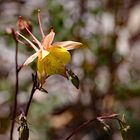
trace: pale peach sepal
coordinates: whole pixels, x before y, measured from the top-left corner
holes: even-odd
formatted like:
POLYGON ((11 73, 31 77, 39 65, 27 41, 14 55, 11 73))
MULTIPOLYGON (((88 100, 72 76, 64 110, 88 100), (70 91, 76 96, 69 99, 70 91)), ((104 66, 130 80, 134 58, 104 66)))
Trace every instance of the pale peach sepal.
POLYGON ((44 49, 48 49, 51 45, 54 39, 55 35, 54 30, 53 32, 53 28, 50 33, 47 35, 46 36, 43 40, 42 44, 44 49))
POLYGON ((82 43, 73 41, 64 41, 60 42, 56 42, 51 45, 54 46, 60 46, 66 48, 68 50, 70 50, 78 48, 82 46, 82 43))
POLYGON ((23 65, 26 66, 32 62, 38 57, 39 53, 39 51, 35 53, 34 54, 27 58, 23 65))

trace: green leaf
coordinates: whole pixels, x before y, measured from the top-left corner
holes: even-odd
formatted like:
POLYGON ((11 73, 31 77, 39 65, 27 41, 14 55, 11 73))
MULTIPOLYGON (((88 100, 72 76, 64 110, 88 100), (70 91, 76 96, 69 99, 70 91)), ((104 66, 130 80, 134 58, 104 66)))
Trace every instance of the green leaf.
POLYGON ((74 86, 78 89, 79 89, 79 77, 78 79, 77 75, 74 74, 71 70, 67 70, 68 76, 68 78, 74 86))

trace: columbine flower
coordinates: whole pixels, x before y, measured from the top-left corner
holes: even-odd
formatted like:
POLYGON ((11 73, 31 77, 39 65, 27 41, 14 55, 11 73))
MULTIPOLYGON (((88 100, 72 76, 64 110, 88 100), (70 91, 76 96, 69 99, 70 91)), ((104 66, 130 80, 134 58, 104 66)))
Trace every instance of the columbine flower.
MULTIPOLYGON (((28 65, 38 57, 37 66, 38 75, 39 79, 42 84, 44 83, 47 76, 55 74, 59 74, 64 75, 66 74, 66 70, 65 65, 70 61, 71 57, 70 53, 67 51, 80 47, 82 44, 80 42, 68 41, 58 42, 52 43, 55 35, 55 34, 52 28, 51 32, 47 35, 45 36, 43 31, 40 19, 40 10, 38 13, 38 18, 40 29, 41 34, 42 36, 42 40, 41 42, 31 33, 29 29, 25 26, 25 28, 27 31, 32 37, 35 42, 38 46, 36 46, 29 40, 27 38, 17 31, 16 33, 23 38, 33 47, 36 52, 32 55, 25 61, 24 65, 28 65)), ((19 20, 24 25, 23 18, 20 17, 19 20)))

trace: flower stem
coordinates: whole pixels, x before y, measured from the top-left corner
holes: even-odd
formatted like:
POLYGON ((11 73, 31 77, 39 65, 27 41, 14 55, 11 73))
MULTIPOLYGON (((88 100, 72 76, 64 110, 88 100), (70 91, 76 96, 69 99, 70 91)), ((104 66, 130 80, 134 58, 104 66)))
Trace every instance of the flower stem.
POLYGON ((25 116, 27 117, 29 109, 30 106, 33 98, 34 93, 38 87, 37 78, 37 71, 35 75, 33 75, 33 84, 30 97, 28 102, 27 105, 25 112, 25 116))
POLYGON ((13 140, 13 133, 15 124, 15 120, 17 109, 17 98, 19 87, 19 77, 18 62, 18 42, 16 38, 16 36, 14 30, 12 30, 12 33, 14 40, 16 44, 15 53, 15 69, 16 77, 15 82, 16 80, 15 86, 15 90, 14 103, 13 114, 12 118, 12 122, 10 134, 10 140, 13 140))

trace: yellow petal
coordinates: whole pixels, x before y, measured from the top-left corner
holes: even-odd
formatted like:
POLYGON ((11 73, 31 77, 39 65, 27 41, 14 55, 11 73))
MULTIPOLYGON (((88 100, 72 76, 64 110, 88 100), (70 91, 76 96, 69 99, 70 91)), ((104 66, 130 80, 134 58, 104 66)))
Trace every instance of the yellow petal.
POLYGON ((68 50, 70 50, 78 48, 82 46, 82 43, 73 41, 65 41, 61 42, 57 42, 53 43, 53 46, 60 46, 66 48, 68 50))
POLYGON ((23 65, 25 66, 29 64, 35 60, 38 56, 39 55, 39 51, 35 53, 29 57, 27 59, 24 63, 23 65))
POLYGON ((45 63, 42 63, 44 62, 40 60, 42 59, 38 59, 37 65, 37 69, 38 77, 42 85, 44 83, 47 75, 45 71, 45 63))
POLYGON ((60 60, 63 64, 66 64, 70 61, 71 57, 70 53, 68 52, 66 48, 60 47, 51 47, 49 52, 51 52, 49 53, 55 57, 55 58, 60 60))
POLYGON ((65 66, 70 60, 71 58, 70 54, 65 48, 57 47, 52 47, 50 50, 49 56, 48 54, 44 59, 38 59, 37 67, 38 71, 39 78, 42 83, 44 82, 46 77, 49 75, 58 74, 65 75, 66 71, 65 66))

